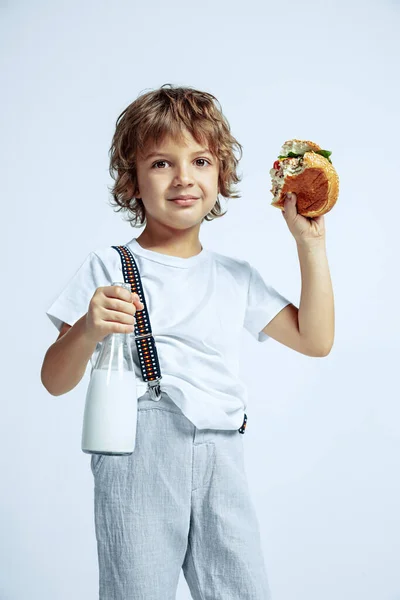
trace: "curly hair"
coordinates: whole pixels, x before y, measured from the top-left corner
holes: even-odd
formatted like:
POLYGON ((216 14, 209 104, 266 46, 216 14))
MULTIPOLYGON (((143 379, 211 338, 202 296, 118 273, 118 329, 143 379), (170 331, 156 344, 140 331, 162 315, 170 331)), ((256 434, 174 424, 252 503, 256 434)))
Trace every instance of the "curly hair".
MULTIPOLYGON (((184 129, 188 131, 199 144, 207 143, 211 152, 219 161, 219 176, 218 181, 219 191, 224 198, 240 198, 241 196, 232 189, 232 185, 241 181, 237 173, 237 165, 243 153, 242 147, 230 132, 230 126, 223 114, 220 103, 212 94, 204 92, 188 87, 179 87, 169 84, 165 84, 158 89, 142 94, 123 111, 117 119, 115 131, 110 149, 110 175, 115 182, 110 190, 114 200, 110 205, 119 207, 116 212, 123 210, 128 212, 128 220, 132 227, 141 227, 146 221, 146 213, 142 199, 134 196, 138 186, 136 166, 137 153, 142 153, 148 141, 153 141, 156 145, 168 135, 176 142, 182 141, 184 129), (240 152, 239 160, 234 153, 234 147, 240 152)), ((202 220, 210 221, 224 215, 218 198, 213 208, 202 220)))

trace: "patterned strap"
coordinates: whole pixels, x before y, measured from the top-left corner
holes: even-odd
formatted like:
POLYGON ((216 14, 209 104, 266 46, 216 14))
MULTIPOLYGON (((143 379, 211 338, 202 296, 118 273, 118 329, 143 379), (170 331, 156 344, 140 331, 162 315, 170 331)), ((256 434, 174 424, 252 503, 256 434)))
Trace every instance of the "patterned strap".
POLYGON ((159 400, 161 396, 160 380, 162 379, 158 356, 154 338, 152 333, 149 314, 147 308, 139 271, 135 260, 130 250, 127 246, 112 246, 120 255, 122 266, 122 270, 125 282, 131 284, 131 291, 138 294, 140 300, 145 307, 141 310, 136 312, 135 316, 136 320, 135 329, 135 340, 138 353, 143 380, 148 383, 148 389, 151 397, 155 400, 159 400))
POLYGON ((247 415, 248 414, 244 413, 244 419, 242 424, 240 428, 238 429, 239 433, 244 434, 246 429, 247 421, 247 415))
MULTIPOLYGON (((136 262, 132 253, 127 246, 122 245, 120 246, 111 246, 119 253, 122 264, 122 270, 125 282, 131 284, 131 291, 138 294, 140 300, 143 304, 144 308, 140 311, 136 311, 135 338, 143 380, 148 383, 148 387, 150 395, 154 400, 159 400, 161 396, 160 382, 162 378, 154 337, 152 333, 149 314, 147 308, 145 297, 138 268, 136 262)), ((239 433, 244 434, 247 422, 247 416, 245 412, 243 422, 240 428, 238 429, 239 433)))

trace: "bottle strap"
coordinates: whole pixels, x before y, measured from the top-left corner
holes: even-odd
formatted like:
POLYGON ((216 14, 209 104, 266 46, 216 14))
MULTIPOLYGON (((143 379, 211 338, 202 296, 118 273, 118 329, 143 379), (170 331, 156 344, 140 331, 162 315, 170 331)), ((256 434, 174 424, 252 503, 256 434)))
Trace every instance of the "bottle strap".
MULTIPOLYGON (((160 382, 162 378, 155 341, 152 333, 149 314, 147 308, 144 292, 141 281, 139 270, 133 255, 129 248, 123 244, 119 246, 111 246, 119 253, 122 264, 122 270, 125 282, 131 284, 131 291, 138 294, 140 300, 143 304, 144 308, 140 311, 135 313, 136 320, 135 329, 135 339, 138 352, 143 380, 148 383, 148 387, 149 393, 153 400, 159 400, 161 396, 160 382)), ((244 412, 244 419, 240 428, 237 430, 244 435, 247 423, 247 416, 244 412)))
POLYGON ((143 380, 148 383, 148 391, 153 400, 159 400, 161 396, 160 382, 162 378, 158 356, 154 338, 151 328, 150 317, 147 308, 146 301, 137 264, 130 250, 127 246, 122 245, 118 246, 111 246, 119 253, 122 264, 122 270, 125 282, 130 284, 132 292, 138 294, 140 301, 145 305, 143 309, 135 313, 136 322, 135 327, 135 340, 138 353, 143 380))

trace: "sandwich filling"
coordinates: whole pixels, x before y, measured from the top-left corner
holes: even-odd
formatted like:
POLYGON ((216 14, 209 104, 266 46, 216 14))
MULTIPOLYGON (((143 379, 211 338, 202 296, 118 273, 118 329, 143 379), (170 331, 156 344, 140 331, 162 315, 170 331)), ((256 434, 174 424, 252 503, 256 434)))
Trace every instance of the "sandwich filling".
POLYGON ((282 161, 276 160, 273 167, 270 171, 270 174, 272 182, 272 187, 271 191, 274 197, 273 201, 278 199, 279 194, 283 187, 285 179, 288 175, 295 176, 301 173, 306 169, 303 165, 303 157, 291 158, 286 158, 282 161))
POLYGON ((272 183, 272 187, 271 191, 274 197, 272 202, 277 201, 284 184, 286 176, 296 176, 302 173, 305 169, 303 162, 305 152, 315 152, 323 156, 331 162, 330 158, 331 152, 324 150, 316 150, 305 142, 295 141, 291 141, 286 143, 282 146, 280 155, 274 163, 273 167, 270 172, 272 183))

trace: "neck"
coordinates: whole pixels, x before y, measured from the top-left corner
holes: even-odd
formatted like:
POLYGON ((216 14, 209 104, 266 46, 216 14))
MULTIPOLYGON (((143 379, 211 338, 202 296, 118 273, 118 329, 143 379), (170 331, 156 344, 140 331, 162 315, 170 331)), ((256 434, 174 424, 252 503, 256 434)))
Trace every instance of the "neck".
POLYGON ((136 240, 142 248, 168 255, 185 258, 189 258, 198 254, 202 251, 202 246, 198 236, 199 230, 174 232, 150 232, 147 226, 136 240))

